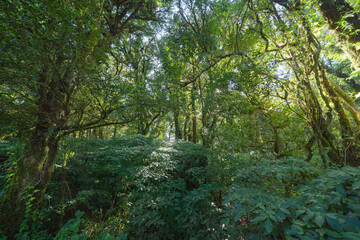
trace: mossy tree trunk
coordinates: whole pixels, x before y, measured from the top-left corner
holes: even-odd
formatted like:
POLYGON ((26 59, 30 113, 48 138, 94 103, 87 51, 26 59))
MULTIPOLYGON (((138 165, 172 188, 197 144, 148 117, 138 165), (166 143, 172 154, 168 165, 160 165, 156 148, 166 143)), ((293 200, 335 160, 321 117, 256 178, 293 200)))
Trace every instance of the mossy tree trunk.
POLYGON ((351 5, 344 0, 318 0, 318 8, 322 16, 327 23, 330 29, 334 31, 337 37, 343 44, 343 48, 353 65, 356 69, 360 69, 360 51, 353 44, 360 43, 360 32, 358 31, 360 28, 360 13, 355 12, 351 5))
POLYGON ((64 125, 69 113, 67 102, 68 95, 66 91, 70 90, 71 79, 64 79, 60 82, 53 78, 52 79, 44 73, 40 75, 38 82, 39 86, 37 106, 38 106, 36 115, 38 120, 25 147, 25 151, 24 155, 17 165, 17 169, 11 183, 10 188, 5 198, 7 200, 5 208, 10 222, 6 223, 12 227, 10 231, 17 232, 16 228, 23 219, 25 212, 25 199, 30 196, 35 198, 31 203, 35 210, 40 204, 47 185, 50 179, 55 162, 60 140, 59 131, 64 125))
POLYGON ((175 138, 178 139, 182 139, 182 135, 179 123, 179 111, 177 108, 174 112, 173 116, 174 118, 175 134, 175 138))

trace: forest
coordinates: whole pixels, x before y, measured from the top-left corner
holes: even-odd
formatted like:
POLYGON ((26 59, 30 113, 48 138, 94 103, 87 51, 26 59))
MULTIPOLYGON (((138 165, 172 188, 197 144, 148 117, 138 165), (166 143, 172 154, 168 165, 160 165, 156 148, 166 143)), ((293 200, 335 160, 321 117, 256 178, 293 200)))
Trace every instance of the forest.
POLYGON ((280 239, 360 240, 360 0, 2 0, 0 7, 0 239, 39 240, 51 239, 152 240, 238 239, 243 240, 280 239))

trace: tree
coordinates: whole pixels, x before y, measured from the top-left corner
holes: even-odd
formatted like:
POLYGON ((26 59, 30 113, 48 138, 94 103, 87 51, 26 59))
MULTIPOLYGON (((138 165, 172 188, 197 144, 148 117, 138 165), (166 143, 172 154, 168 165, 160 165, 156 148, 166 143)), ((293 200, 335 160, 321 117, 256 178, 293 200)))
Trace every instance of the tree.
POLYGON ((358 31, 360 28, 360 16, 359 11, 353 8, 349 3, 344 0, 318 0, 315 1, 322 16, 328 25, 329 29, 333 30, 335 34, 339 40, 343 45, 343 50, 347 53, 349 58, 353 64, 354 68, 360 69, 360 52, 359 48, 360 38, 360 32, 358 31))
POLYGON ((219 1, 211 0, 189 0, 165 1, 151 0, 31 1, 9 0, 0 3, 1 55, 0 66, 0 120, 1 139, 20 138, 24 144, 24 151, 18 162, 8 190, 3 200, 3 221, 7 226, 7 231, 14 234, 23 218, 27 206, 38 207, 52 174, 61 141, 66 136, 101 138, 130 134, 154 135, 199 143, 223 153, 255 152, 271 155, 274 159, 289 155, 301 156, 309 163, 315 154, 325 164, 359 166, 360 112, 350 92, 360 88, 354 71, 351 75, 350 63, 339 47, 332 47, 340 42, 349 55, 354 67, 358 69, 358 7, 343 0, 258 0, 219 1), (326 29, 317 27, 326 24, 338 35, 338 40, 328 40, 326 29), (127 126, 122 130, 116 126, 127 126), (30 204, 26 199, 34 199, 30 204))
MULTIPOLYGON (((298 31, 295 39, 299 38, 303 38, 303 43, 293 44, 294 48, 290 48, 286 54, 290 57, 285 57, 293 70, 297 80, 302 84, 299 86, 304 94, 303 98, 305 101, 304 112, 307 114, 315 134, 318 138, 324 148, 330 148, 328 155, 332 162, 339 163, 344 156, 344 162, 356 165, 358 157, 357 141, 355 132, 345 109, 345 105, 348 109, 357 128, 359 127, 359 112, 352 100, 346 93, 329 79, 320 61, 320 55, 322 47, 320 43, 312 32, 310 23, 304 16, 302 7, 289 9, 290 16, 298 21, 297 26, 289 29, 298 31), (337 113, 340 134, 343 142, 343 147, 340 151, 335 149, 334 138, 328 129, 332 119, 332 113, 333 110, 337 113), (321 116, 323 111, 311 83, 314 80, 319 89, 319 93, 328 110, 326 118, 321 116), (298 51, 300 48, 303 56, 299 58, 298 51)), ((286 23, 274 7, 275 18, 278 20, 282 27, 286 26, 286 23)), ((280 48, 286 49, 291 38, 287 34, 286 38, 287 43, 280 48)), ((282 33, 289 34, 284 28, 282 33)))
POLYGON ((108 104, 106 99, 97 102, 98 107, 95 119, 91 118, 85 122, 81 120, 79 125, 72 121, 78 114, 83 115, 83 111, 77 109, 90 110, 87 114, 90 118, 92 109, 85 106, 89 103, 80 94, 87 92, 91 94, 91 88, 99 82, 108 84, 106 79, 96 77, 108 56, 113 39, 125 32, 129 31, 143 21, 155 20, 155 12, 157 5, 155 1, 93 1, 52 1, 48 2, 28 1, 6 1, 1 3, 1 17, 6 20, 2 21, 1 26, 3 34, 1 40, 3 46, 2 50, 1 91, 4 96, 0 99, 9 106, 6 110, 6 115, 17 115, 22 110, 25 114, 20 117, 20 121, 26 124, 25 131, 19 131, 25 140, 25 151, 23 156, 19 161, 6 197, 6 218, 1 218, 9 224, 9 231, 16 232, 17 227, 23 216, 25 208, 24 196, 30 193, 34 198, 33 205, 38 206, 52 173, 61 137, 72 132, 109 124, 119 124, 119 122, 105 122, 109 115, 119 107, 118 103, 108 104), (30 119, 25 118, 30 115, 30 119))

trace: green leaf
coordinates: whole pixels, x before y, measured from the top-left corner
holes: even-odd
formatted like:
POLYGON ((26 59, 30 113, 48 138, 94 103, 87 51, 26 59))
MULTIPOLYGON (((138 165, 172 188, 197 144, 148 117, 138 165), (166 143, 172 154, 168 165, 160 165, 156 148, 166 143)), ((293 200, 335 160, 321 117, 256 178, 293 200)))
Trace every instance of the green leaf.
POLYGON ((352 77, 354 77, 360 74, 360 69, 354 71, 349 75, 352 77))
POLYGON ((360 181, 357 181, 352 184, 352 189, 355 190, 360 189, 360 181))
POLYGON ((268 218, 266 215, 261 215, 263 216, 258 216, 251 220, 252 224, 253 223, 261 222, 268 218))
POLYGON ((278 222, 283 222, 284 219, 286 219, 286 215, 282 212, 280 211, 278 211, 276 215, 277 221, 278 222))
POLYGON ((275 216, 273 215, 269 215, 270 219, 271 219, 275 222, 278 222, 275 216))
POLYGON ((343 230, 343 228, 341 224, 335 219, 331 217, 327 216, 326 215, 326 219, 328 223, 331 227, 334 230, 338 232, 342 232, 343 230))
POLYGON ((302 240, 312 240, 314 239, 307 236, 300 236, 298 237, 302 240))
POLYGON ((317 215, 319 216, 315 217, 315 223, 320 227, 322 227, 323 223, 324 225, 325 219, 323 216, 317 215))
POLYGON ((240 213, 237 213, 234 219, 235 223, 236 222, 244 215, 242 211, 238 212, 240 213))
POLYGON ((346 225, 347 225, 355 229, 356 229, 360 230, 360 222, 358 218, 355 215, 349 214, 347 216, 346 214, 345 221, 346 225))
POLYGON ((342 235, 338 233, 327 229, 326 232, 327 235, 334 238, 341 239, 344 237, 342 235))
POLYGON ((273 229, 273 225, 270 219, 267 219, 265 222, 265 231, 266 229, 265 233, 267 234, 271 233, 273 229))
POLYGON ((303 219, 306 223, 307 222, 311 219, 313 218, 314 214, 313 212, 312 212, 308 214, 303 217, 303 219))
POLYGON ((304 232, 304 231, 302 227, 298 225, 293 225, 292 228, 294 228, 301 236, 304 232))
POLYGON ((280 208, 281 211, 286 214, 290 215, 291 214, 288 210, 284 208, 280 208))
POLYGON ((343 235, 345 240, 359 240, 360 238, 360 233, 348 232, 343 233, 341 234, 343 235))
POLYGON ((360 205, 358 204, 349 204, 348 207, 355 212, 358 213, 360 212, 360 205))
POLYGON ((339 194, 343 197, 346 197, 346 192, 344 188, 343 189, 342 185, 337 185, 335 188, 339 194))
POLYGON ((297 217, 303 214, 304 212, 305 214, 305 210, 298 210, 294 213, 296 213, 296 217, 297 217))
POLYGON ((292 228, 285 229, 284 232, 289 235, 292 236, 294 236, 298 234, 298 232, 294 229, 291 227, 292 228))
POLYGON ((257 207, 263 210, 265 210, 265 206, 261 203, 259 203, 254 207, 256 208, 257 207))

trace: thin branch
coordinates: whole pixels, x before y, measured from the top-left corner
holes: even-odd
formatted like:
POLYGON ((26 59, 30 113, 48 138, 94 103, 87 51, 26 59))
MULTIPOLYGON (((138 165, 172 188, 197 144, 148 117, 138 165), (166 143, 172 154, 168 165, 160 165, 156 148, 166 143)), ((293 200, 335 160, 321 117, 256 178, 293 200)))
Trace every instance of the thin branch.
POLYGON ((234 56, 246 56, 245 54, 241 53, 231 53, 224 55, 216 57, 219 58, 213 62, 209 65, 199 73, 193 78, 189 81, 185 82, 181 84, 181 87, 185 87, 190 84, 198 80, 201 76, 203 74, 208 71, 216 65, 222 60, 229 57, 234 56))

